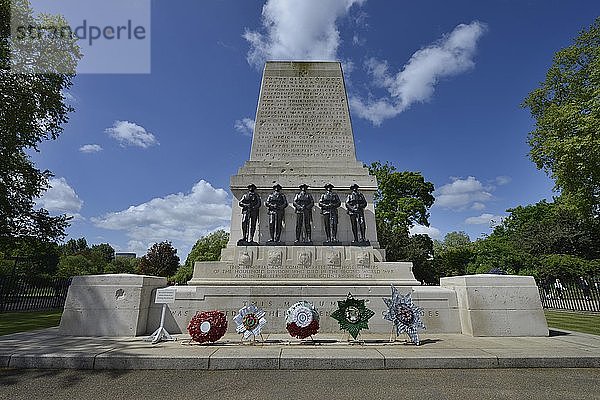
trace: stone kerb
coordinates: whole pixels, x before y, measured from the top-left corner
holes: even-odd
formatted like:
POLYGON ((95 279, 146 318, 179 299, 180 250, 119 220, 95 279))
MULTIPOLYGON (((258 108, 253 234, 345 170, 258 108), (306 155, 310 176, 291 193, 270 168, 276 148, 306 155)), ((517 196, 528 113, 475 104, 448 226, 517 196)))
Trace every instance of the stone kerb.
POLYGON ((473 336, 548 336, 548 329, 535 280, 530 276, 480 274, 441 278, 440 283, 442 288, 452 289, 456 292, 462 329, 462 333, 473 336))
POLYGON ((74 277, 68 292, 58 332, 62 335, 87 336, 112 336, 116 337, 141 335, 145 333, 149 307, 153 304, 153 290, 167 285, 167 279, 162 277, 126 274, 109 274, 105 275, 91 275, 74 277))

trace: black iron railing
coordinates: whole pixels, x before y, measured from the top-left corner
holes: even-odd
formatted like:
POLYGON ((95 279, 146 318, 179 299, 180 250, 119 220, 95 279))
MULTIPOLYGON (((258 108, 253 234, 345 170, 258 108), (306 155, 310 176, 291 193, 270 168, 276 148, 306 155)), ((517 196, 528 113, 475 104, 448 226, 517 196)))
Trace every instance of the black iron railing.
POLYGON ((568 280, 559 279, 537 282, 541 301, 544 308, 551 309, 560 309, 578 311, 600 312, 600 277, 586 277, 582 279, 568 280))
POLYGON ((30 311, 56 309, 64 306, 69 286, 71 282, 71 278, 34 278, 12 277, 0 277, 0 312, 17 311, 30 311))

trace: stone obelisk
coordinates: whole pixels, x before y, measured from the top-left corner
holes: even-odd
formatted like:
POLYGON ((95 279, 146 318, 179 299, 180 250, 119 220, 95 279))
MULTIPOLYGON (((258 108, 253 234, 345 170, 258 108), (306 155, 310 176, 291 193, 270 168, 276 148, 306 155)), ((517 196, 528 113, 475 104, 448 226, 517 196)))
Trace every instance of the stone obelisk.
MULTIPOLYGON (((264 70, 255 121, 255 127, 249 161, 231 179, 231 189, 234 196, 232 211, 230 246, 234 246, 241 237, 241 212, 238 202, 250 183, 255 184, 263 202, 275 183, 281 184, 290 201, 298 190, 299 184, 306 184, 316 201, 323 192, 325 183, 331 183, 343 202, 352 184, 358 184, 367 201, 365 216, 367 237, 375 249, 379 249, 374 215, 373 196, 377 188, 376 178, 356 159, 354 140, 343 73, 339 62, 267 62, 264 70)), ((338 239, 341 245, 349 245, 353 238, 349 219, 343 207, 339 209, 338 239)), ((285 244, 293 243, 295 236, 295 217, 293 207, 287 207, 285 217, 286 223, 281 239, 285 244)), ((325 234, 318 207, 314 207, 312 241, 318 245, 325 241, 325 234)), ((261 207, 256 241, 263 245, 269 238, 267 208, 261 207)))

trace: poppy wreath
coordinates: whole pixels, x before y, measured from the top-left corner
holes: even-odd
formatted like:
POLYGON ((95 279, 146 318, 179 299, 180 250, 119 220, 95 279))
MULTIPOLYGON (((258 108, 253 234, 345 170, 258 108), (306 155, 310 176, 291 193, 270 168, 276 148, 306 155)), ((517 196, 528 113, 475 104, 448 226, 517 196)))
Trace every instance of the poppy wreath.
POLYGON ((296 338, 303 339, 313 335, 317 333, 319 329, 319 316, 317 311, 312 303, 305 301, 300 301, 291 306, 286 313, 286 328, 291 336, 296 338))
POLYGON ((227 328, 227 318, 223 312, 214 310, 216 311, 197 312, 188 325, 187 329, 192 339, 193 340, 200 343, 215 342, 225 335, 227 328))

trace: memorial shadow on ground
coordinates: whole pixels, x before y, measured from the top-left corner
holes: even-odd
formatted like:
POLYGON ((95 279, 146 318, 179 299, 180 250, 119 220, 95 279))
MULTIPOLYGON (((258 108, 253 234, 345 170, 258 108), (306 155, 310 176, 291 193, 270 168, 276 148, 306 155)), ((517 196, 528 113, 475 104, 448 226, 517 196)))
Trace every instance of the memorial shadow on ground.
POLYGON ((562 336, 571 335, 571 333, 564 331, 549 329, 549 337, 562 336))

